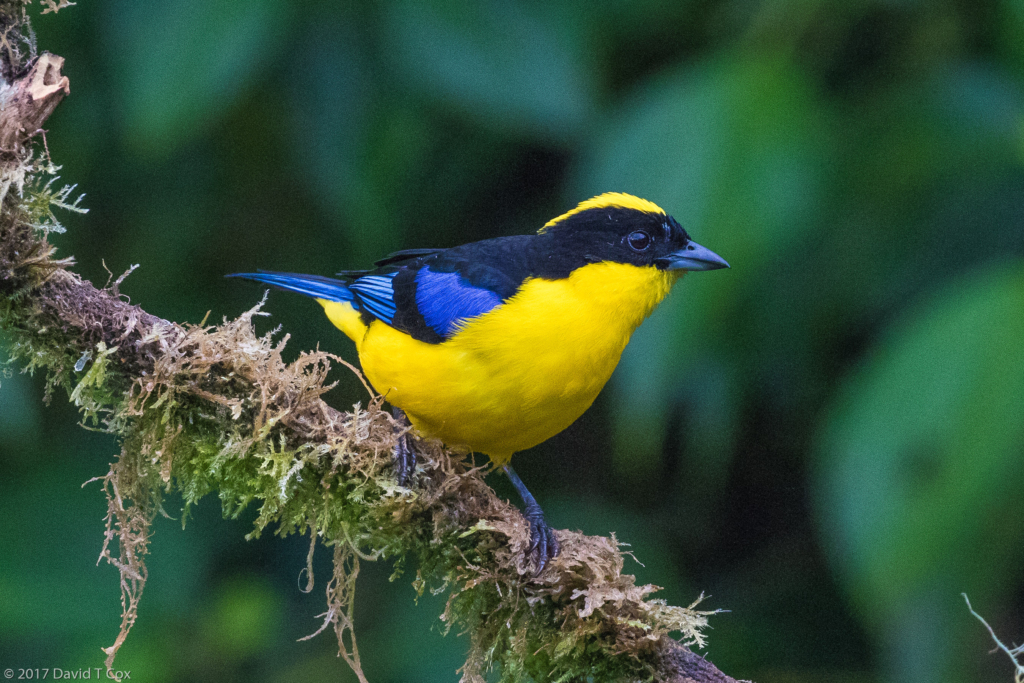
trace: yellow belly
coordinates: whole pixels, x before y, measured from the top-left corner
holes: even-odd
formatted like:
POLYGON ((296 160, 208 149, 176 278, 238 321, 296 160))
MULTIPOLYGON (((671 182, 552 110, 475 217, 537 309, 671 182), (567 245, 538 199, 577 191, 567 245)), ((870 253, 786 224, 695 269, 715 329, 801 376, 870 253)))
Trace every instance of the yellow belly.
POLYGON ((356 342, 363 370, 372 385, 390 403, 403 409, 420 433, 441 439, 445 444, 487 454, 498 466, 506 463, 513 453, 539 444, 572 424, 592 403, 610 377, 633 331, 668 293, 677 278, 676 272, 614 263, 598 263, 579 268, 563 280, 528 280, 514 297, 489 312, 467 322, 451 339, 439 344, 423 343, 377 320, 367 327, 350 304, 320 300, 332 322, 356 342))

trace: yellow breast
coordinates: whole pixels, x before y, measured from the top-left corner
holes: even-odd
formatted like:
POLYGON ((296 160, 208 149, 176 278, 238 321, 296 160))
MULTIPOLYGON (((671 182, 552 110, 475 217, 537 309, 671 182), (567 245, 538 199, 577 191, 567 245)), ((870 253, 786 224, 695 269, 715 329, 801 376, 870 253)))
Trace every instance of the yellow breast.
POLYGON ((378 320, 366 327, 350 304, 321 301, 331 321, 356 342, 363 370, 371 383, 390 403, 404 409, 417 429, 451 445, 487 454, 500 466, 516 451, 527 449, 557 434, 577 419, 591 404, 610 377, 633 331, 669 292, 679 272, 614 263, 596 263, 575 270, 568 278, 557 280, 528 279, 513 298, 489 312, 467 322, 452 338, 440 344, 422 343, 378 320))

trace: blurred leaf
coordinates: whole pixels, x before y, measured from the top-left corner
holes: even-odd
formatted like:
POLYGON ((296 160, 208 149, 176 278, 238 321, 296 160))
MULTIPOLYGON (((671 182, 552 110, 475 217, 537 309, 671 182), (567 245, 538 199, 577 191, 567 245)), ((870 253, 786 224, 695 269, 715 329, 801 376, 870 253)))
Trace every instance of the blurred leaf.
POLYGON ((286 0, 159 0, 141 3, 128 0, 114 0, 107 9, 107 58, 115 75, 128 141, 137 150, 152 154, 165 155, 213 128, 225 111, 264 70, 282 48, 292 7, 286 0))
MULTIPOLYGON (((466 636, 453 632, 443 635, 445 623, 439 617, 444 611, 446 595, 432 595, 429 591, 416 600, 414 591, 410 586, 411 572, 394 581, 386 582, 379 576, 372 580, 377 584, 368 588, 380 592, 370 595, 371 607, 366 610, 374 615, 365 621, 357 612, 357 620, 365 629, 358 634, 361 652, 373 652, 378 663, 374 670, 366 671, 370 681, 453 681, 458 679, 457 670, 465 661, 465 651, 468 646, 466 636)), ((364 582, 358 590, 366 591, 369 582, 364 582)), ((368 593, 362 592, 359 600, 364 599, 368 593)))
POLYGON ((997 0, 995 13, 996 19, 992 22, 997 28, 998 41, 1007 58, 1008 65, 1012 68, 1018 81, 1024 81, 1024 4, 1017 0, 997 0))
POLYGON ((217 656, 228 660, 254 657, 276 640, 278 632, 281 628, 283 606, 281 595, 262 579, 236 576, 220 587, 215 602, 211 607, 205 626, 206 634, 214 645, 217 656))
POLYGON ((757 307, 745 313, 747 330, 756 330, 759 371, 768 378, 792 416, 811 409, 831 392, 836 371, 845 367, 882 322, 911 300, 951 277, 1008 253, 1024 253, 1024 233, 1020 229, 1021 166, 1017 158, 1017 121, 1023 109, 1020 89, 1000 72, 976 63, 951 62, 869 97, 830 110, 827 119, 835 149, 833 160, 824 176, 828 197, 815 221, 820 226, 791 249, 787 263, 757 294, 757 307))
POLYGON ((295 143, 290 146, 296 166, 312 186, 312 195, 345 226, 350 245, 339 263, 336 257, 331 265, 336 268, 359 267, 401 246, 401 231, 367 169, 370 162, 380 156, 391 157, 373 146, 374 127, 382 121, 393 118, 392 111, 379 106, 379 85, 373 81, 362 36, 355 28, 353 19, 321 5, 312 11, 304 29, 306 38, 291 63, 288 99, 290 120, 289 132, 295 143))
POLYGON ((1020 84, 1010 79, 1006 73, 989 65, 966 60, 946 65, 922 80, 921 103, 924 116, 943 139, 938 140, 935 146, 940 149, 947 148, 945 163, 940 159, 934 159, 937 170, 944 171, 951 168, 964 174, 967 169, 953 167, 958 161, 965 160, 979 168, 990 165, 999 168, 1008 161, 1019 157, 1011 143, 1019 138, 1024 102, 1020 84))
POLYGON ((4 365, 3 360, 6 356, 6 350, 0 345, 0 448, 7 447, 15 453, 16 447, 37 437, 41 426, 39 392, 30 376, 21 373, 14 367, 4 365))
POLYGON ((515 3, 509 0, 433 2, 402 0, 387 5, 385 37, 389 40, 387 52, 404 78, 414 87, 438 101, 457 105, 489 124, 512 132, 562 140, 573 137, 591 114, 594 107, 594 86, 583 55, 583 44, 573 32, 573 24, 557 19, 544 5, 515 3))
MULTIPOLYGON (((0 491, 0 546, 5 550, 0 555, 0 624, 4 635, 0 640, 0 655, 9 660, 15 653, 6 649, 13 644, 34 641, 49 646, 63 638, 98 634, 113 625, 119 612, 116 574, 106 567, 96 568, 96 560, 102 541, 102 518, 106 505, 94 488, 82 489, 84 465, 79 462, 40 470, 30 476, 6 481, 0 491)), ((75 455, 87 459, 91 454, 85 444, 77 443, 75 455)), ((91 641, 94 648, 110 643, 101 643, 102 635, 91 641)), ((31 453, 31 445, 25 444, 19 453, 31 453)))
POLYGON ((840 152, 848 162, 840 169, 843 175, 839 189, 889 211, 913 212, 919 209, 922 191, 942 180, 964 181, 1003 171, 1008 164, 1019 164, 1020 125, 1024 103, 1020 88, 1001 71, 983 64, 951 61, 935 67, 911 80, 901 81, 841 113, 835 122, 842 145, 840 152))
POLYGON ((304 29, 306 38, 292 62, 288 80, 290 90, 288 98, 292 120, 289 129, 298 144, 295 151, 301 168, 308 169, 314 180, 334 198, 342 196, 346 187, 360 182, 358 163, 365 152, 365 132, 372 103, 370 78, 362 52, 358 49, 359 37, 342 16, 317 14, 304 29), (334 20, 328 25, 327 16, 334 20))
MULTIPOLYGON (((653 200, 678 219, 695 240, 722 255, 732 266, 732 271, 690 274, 635 336, 624 355, 613 386, 617 457, 622 471, 639 474, 650 468, 665 439, 667 414, 688 372, 712 356, 726 353, 743 341, 732 316, 744 298, 756 296, 766 274, 786 267, 786 251, 807 225, 807 216, 818 199, 821 158, 817 104, 801 72, 782 59, 721 59, 664 76, 649 86, 609 122, 581 165, 577 184, 580 198, 611 190, 629 192, 653 200)), ((728 394, 737 390, 727 376, 728 394)))
POLYGON ((940 680, 943 666, 957 657, 951 647, 962 639, 940 615, 954 606, 961 589, 980 597, 992 594, 1005 577, 1022 537, 1020 491, 1024 478, 1020 464, 1024 427, 1024 264, 992 266, 953 283, 895 323, 855 376, 851 376, 833 406, 818 445, 818 512, 833 559, 858 603, 863 617, 889 636, 889 649, 935 653, 935 660, 914 668, 912 661, 892 654, 901 669, 889 672, 900 680, 940 680))

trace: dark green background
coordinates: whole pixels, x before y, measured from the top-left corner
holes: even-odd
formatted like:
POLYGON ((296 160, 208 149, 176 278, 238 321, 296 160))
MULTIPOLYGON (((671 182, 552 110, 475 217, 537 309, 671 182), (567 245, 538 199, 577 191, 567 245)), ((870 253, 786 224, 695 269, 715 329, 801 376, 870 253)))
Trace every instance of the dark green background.
MULTIPOLYGON (((121 290, 154 314, 189 323, 235 316, 258 301, 263 289, 221 275, 257 267, 327 274, 361 266, 399 247, 446 247, 485 237, 529 232, 586 197, 609 190, 636 193, 665 207, 701 242, 730 261, 732 270, 688 276, 636 335, 609 387, 577 425, 515 461, 555 526, 619 535, 646 565, 630 567, 677 605, 708 592, 707 607, 732 610, 713 619, 707 656, 729 674, 763 683, 1009 681, 1013 674, 959 597, 965 591, 1007 641, 1024 639, 1024 498, 1024 3, 1011 0, 616 0, 608 2, 303 2, 280 0, 91 1, 35 20, 41 46, 65 57, 72 92, 51 119, 47 141, 64 181, 80 185, 88 215, 61 215, 69 231, 52 239, 97 285, 139 262, 121 290)), ((117 572, 96 564, 106 503, 98 486, 80 483, 104 472, 119 448, 110 438, 82 430, 62 395, 45 408, 40 381, 13 371, 0 380, 0 668, 98 667, 120 623, 117 572)), ((306 539, 243 541, 249 521, 224 521, 212 496, 182 532, 178 520, 157 519, 139 620, 117 662, 138 681, 353 681, 329 635, 298 643, 319 624, 328 552, 319 553, 314 593, 299 592, 306 539)), ((466 638, 438 635, 441 597, 414 602, 408 576, 390 584, 388 566, 367 566, 358 593, 358 640, 370 681, 454 681, 466 638)), ((310 301, 274 292, 260 328, 284 327, 292 356, 317 345, 354 359, 354 350, 310 301)), ((342 409, 365 397, 342 369, 329 401, 342 409)), ((494 476, 500 494, 514 496, 506 481, 494 476)))

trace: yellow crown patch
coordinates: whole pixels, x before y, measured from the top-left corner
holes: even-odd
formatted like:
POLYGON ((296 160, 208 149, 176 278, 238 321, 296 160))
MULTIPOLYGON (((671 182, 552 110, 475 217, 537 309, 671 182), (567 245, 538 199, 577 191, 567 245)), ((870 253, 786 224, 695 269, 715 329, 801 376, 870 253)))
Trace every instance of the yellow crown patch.
POLYGON ((542 233, 572 216, 591 209, 611 208, 624 209, 631 209, 647 213, 665 215, 665 211, 652 202, 626 193, 608 192, 583 201, 575 208, 547 222, 537 233, 542 233))

